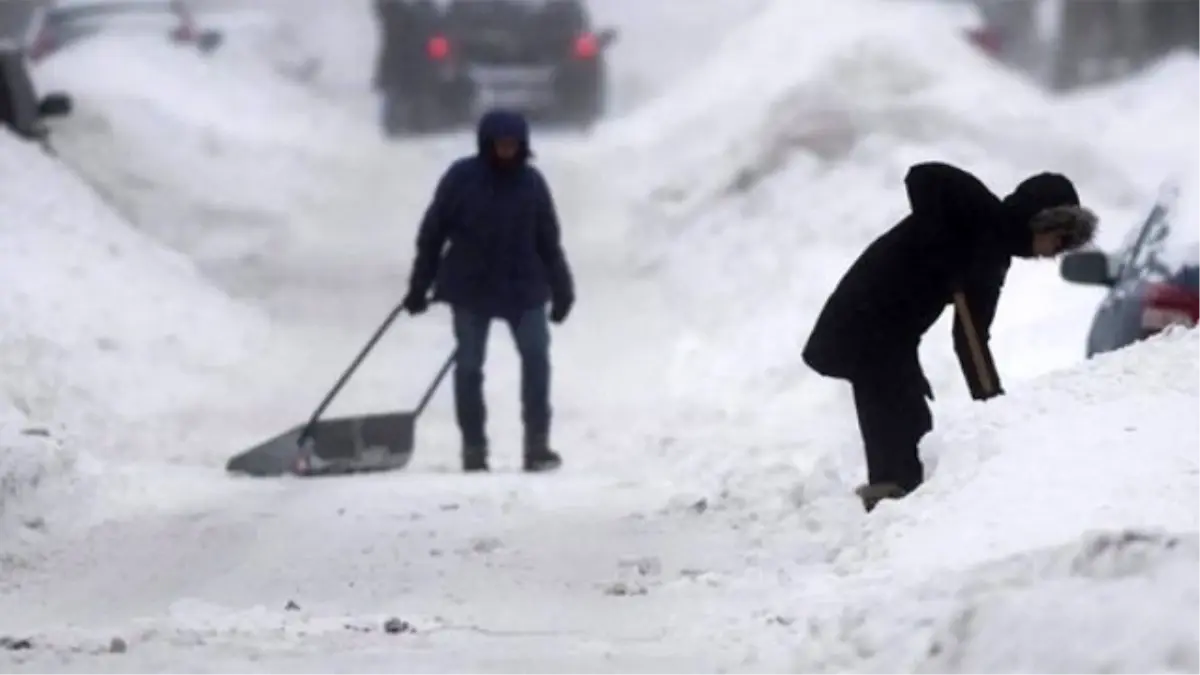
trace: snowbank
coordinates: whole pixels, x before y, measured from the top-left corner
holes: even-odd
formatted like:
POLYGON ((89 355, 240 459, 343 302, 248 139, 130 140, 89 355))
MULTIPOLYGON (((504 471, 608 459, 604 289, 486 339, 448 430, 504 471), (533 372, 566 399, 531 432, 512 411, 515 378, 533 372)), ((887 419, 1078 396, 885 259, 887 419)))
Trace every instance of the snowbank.
POLYGON ((608 61, 612 90, 610 111, 616 115, 627 114, 663 95, 673 96, 674 81, 698 70, 718 53, 722 44, 733 28, 763 10, 771 0, 693 0, 686 3, 650 2, 643 0, 608 0, 590 5, 597 26, 613 26, 619 30, 618 39, 610 50, 608 61))
POLYGON ((1153 190, 1175 170, 1186 170, 1195 165, 1197 150, 1200 145, 1200 129, 1194 124, 1182 124, 1181 120, 1194 119, 1200 107, 1200 89, 1195 85, 1200 78, 1200 60, 1195 52, 1184 50, 1172 54, 1126 80, 1071 93, 1063 103, 1080 132, 1118 149, 1125 160, 1130 177, 1144 182, 1147 189, 1153 190))
POLYGON ((55 488, 68 486, 75 473, 77 453, 54 436, 50 429, 30 423, 27 418, 6 395, 0 402, 0 555, 11 550, 12 539, 19 536, 24 528, 39 529, 43 524, 41 520, 42 505, 37 501, 42 488, 55 488))
POLYGON ((231 301, 200 278, 189 261, 137 233, 65 167, 35 146, 3 132, 0 141, 0 265, 0 412, 0 482, 4 501, 69 464, 57 443, 65 437, 69 447, 105 456, 126 451, 143 424, 166 412, 214 394, 222 370, 241 361, 262 337, 265 327, 259 316, 231 301), (48 429, 51 439, 20 436, 26 427, 48 429))
MULTIPOLYGON (((337 151, 356 128, 356 120, 344 110, 313 95, 311 91, 280 76, 268 62, 242 58, 239 48, 229 55, 218 51, 206 56, 168 43, 158 36, 122 35, 109 38, 101 36, 80 43, 39 66, 38 77, 48 87, 70 91, 85 103, 96 98, 136 102, 143 113, 170 116, 200 133, 257 147, 284 146, 308 150, 337 151), (122 77, 111 77, 117 71, 122 77)), ((176 142, 188 142, 186 138, 175 138, 176 142)))
POLYGON ((303 269, 337 256, 361 259, 372 251, 400 250, 403 229, 378 225, 380 206, 411 189, 424 200, 437 173, 427 171, 427 147, 386 147, 381 143, 371 121, 276 72, 271 64, 248 56, 238 44, 207 57, 148 38, 126 37, 121 40, 97 37, 47 62, 38 76, 45 86, 70 90, 77 100, 77 113, 57 125, 55 143, 65 161, 109 199, 129 221, 196 259, 208 271, 269 259, 303 269), (368 229, 365 242, 355 236, 368 229))
POLYGON ((939 427, 922 446, 929 476, 925 486, 904 501, 884 503, 861 525, 848 490, 863 477, 860 450, 848 443, 794 491, 802 506, 797 516, 827 534, 838 582, 825 599, 803 598, 810 634, 805 636, 801 670, 878 669, 960 671, 1194 672, 1197 658, 1197 501, 1200 497, 1196 449, 1200 444, 1195 414, 1200 385, 1200 348, 1195 331, 1179 330, 1023 385, 991 403, 954 403, 935 413, 939 427), (1186 534, 1164 538, 1160 532, 1186 534))
POLYGON ((1091 533, 1057 546, 1033 550, 957 572, 931 574, 922 584, 867 592, 836 585, 828 599, 805 598, 819 616, 825 602, 839 606, 826 617, 808 621, 795 668, 800 672, 1166 672, 1189 673, 1200 667, 1197 618, 1200 599, 1196 570, 1200 562, 1196 533, 1176 535, 1156 530, 1118 530, 1091 533))
MULTIPOLYGON (((627 232, 634 262, 669 286, 686 332, 678 342, 670 393, 678 399, 789 424, 796 410, 819 410, 832 396, 800 363, 799 351, 824 300, 855 255, 907 211, 901 179, 912 162, 943 159, 969 168, 1002 195, 1031 173, 1061 170, 1074 180, 1084 200, 1101 214, 1105 228, 1124 232, 1141 216, 1147 197, 1142 179, 1131 175, 1116 143, 1111 147, 1075 130, 1075 108, 1065 107, 980 54, 962 38, 956 18, 931 5, 849 0, 835 4, 778 1, 730 34, 713 60, 668 94, 601 131, 600 156, 626 163, 629 186, 648 197, 633 205, 635 226, 627 232), (793 26, 821 26, 797 39, 793 26)), ((1088 321, 1098 299, 1096 291, 1061 282, 1055 264, 1017 262, 1009 277, 993 334, 1002 373, 1010 380, 1030 377, 1080 360, 1088 321)), ((965 388, 950 349, 948 317, 925 342, 925 363, 939 395, 961 393, 965 388)), ((1156 132, 1167 138, 1184 125, 1194 127, 1195 109, 1162 123, 1156 132)))

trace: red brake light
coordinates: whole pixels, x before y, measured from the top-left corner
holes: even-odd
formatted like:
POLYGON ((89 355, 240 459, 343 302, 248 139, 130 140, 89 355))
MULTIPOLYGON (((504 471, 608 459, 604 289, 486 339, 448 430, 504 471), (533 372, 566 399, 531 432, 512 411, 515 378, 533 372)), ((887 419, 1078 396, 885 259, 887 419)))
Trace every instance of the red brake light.
POLYGON ((989 28, 974 28, 966 31, 968 40, 977 47, 986 53, 993 56, 998 55, 1003 46, 1001 37, 998 32, 989 28))
POLYGON ((430 38, 427 44, 427 53, 429 57, 435 60, 442 60, 449 56, 450 50, 450 45, 448 40, 443 36, 438 35, 430 38))
POLYGON ((573 48, 574 55, 578 58, 587 59, 593 58, 599 53, 599 44, 595 36, 589 33, 585 33, 576 38, 573 48))
POLYGON ((1160 283, 1149 286, 1145 295, 1145 305, 1142 316, 1142 328, 1149 331, 1159 331, 1171 325, 1195 326, 1200 320, 1200 297, 1194 291, 1169 284, 1160 283))

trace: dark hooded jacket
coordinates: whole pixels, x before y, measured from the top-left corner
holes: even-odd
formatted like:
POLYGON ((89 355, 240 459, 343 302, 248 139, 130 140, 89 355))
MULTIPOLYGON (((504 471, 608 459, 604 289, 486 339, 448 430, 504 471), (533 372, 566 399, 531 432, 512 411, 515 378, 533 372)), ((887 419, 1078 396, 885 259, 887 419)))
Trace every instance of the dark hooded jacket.
POLYGON ((410 289, 423 294, 433 285, 434 299, 456 306, 501 317, 544 305, 549 301, 574 302, 574 282, 561 242, 560 228, 553 199, 543 174, 527 162, 531 156, 528 122, 518 113, 495 110, 484 115, 477 128, 478 153, 454 162, 441 178, 420 226, 416 247, 416 258, 410 280, 410 289), (493 157, 492 146, 495 138, 516 138, 520 145, 517 161, 502 165, 493 157))
MULTIPOLYGON (((911 167, 904 181, 912 211, 901 222, 875 240, 853 264, 825 304, 802 354, 806 363, 820 374, 855 381, 886 373, 917 373, 927 394, 932 395, 916 361, 920 339, 961 290, 983 349, 984 362, 998 391, 1000 382, 988 343, 989 333, 1012 257, 1030 257, 1034 230, 1048 229, 1065 234, 1067 246, 1077 247, 1091 238, 1095 225, 1094 216, 1079 207, 1078 195, 1069 180, 1058 174, 1043 173, 1023 181, 1011 195, 1001 200, 971 174, 945 163, 925 163, 911 167)), ((973 398, 985 398, 986 391, 978 378, 961 320, 956 316, 953 332, 955 349, 973 398)))

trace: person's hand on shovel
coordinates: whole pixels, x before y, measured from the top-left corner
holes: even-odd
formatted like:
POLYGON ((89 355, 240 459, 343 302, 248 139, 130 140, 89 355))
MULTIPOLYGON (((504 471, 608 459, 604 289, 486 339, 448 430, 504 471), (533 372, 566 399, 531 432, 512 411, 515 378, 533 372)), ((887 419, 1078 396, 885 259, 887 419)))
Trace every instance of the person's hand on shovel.
POLYGON ((426 292, 413 289, 405 296, 401 306, 411 315, 415 316, 424 313, 428 308, 430 303, 426 292))

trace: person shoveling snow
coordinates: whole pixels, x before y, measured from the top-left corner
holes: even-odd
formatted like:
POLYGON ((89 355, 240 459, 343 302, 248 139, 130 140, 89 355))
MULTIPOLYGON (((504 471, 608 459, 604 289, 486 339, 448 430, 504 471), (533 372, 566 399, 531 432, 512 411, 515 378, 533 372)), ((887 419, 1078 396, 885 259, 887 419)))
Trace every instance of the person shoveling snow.
POLYGON ((949 303, 955 305, 954 348, 973 399, 982 400, 1004 393, 989 346, 989 333, 1012 257, 1048 259, 1088 244, 1094 236, 1098 220, 1094 213, 1081 205, 1072 182, 1060 174, 1042 173, 1026 179, 1009 195, 1001 200, 969 172, 944 163, 931 162, 911 166, 904 180, 912 213, 869 245, 841 280, 822 309, 803 352, 804 363, 824 376, 850 381, 866 456, 868 483, 855 490, 869 513, 881 499, 900 498, 914 491, 925 479, 917 444, 932 427, 932 416, 926 400, 934 395, 918 359, 918 343, 949 303))
POLYGON ((462 435, 462 469, 469 472, 488 471, 488 445, 483 385, 486 348, 492 320, 502 318, 509 326, 521 358, 522 402, 524 429, 524 470, 534 472, 558 469, 562 459, 550 447, 550 323, 563 323, 575 302, 574 280, 561 243, 560 227, 551 191, 542 173, 528 162, 531 157, 528 122, 519 113, 495 109, 482 116, 477 129, 477 153, 454 162, 441 179, 420 226, 408 293, 402 305, 413 315, 426 311, 433 288, 433 299, 450 304, 457 352, 454 380, 457 419, 462 435))

